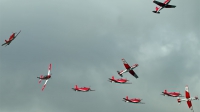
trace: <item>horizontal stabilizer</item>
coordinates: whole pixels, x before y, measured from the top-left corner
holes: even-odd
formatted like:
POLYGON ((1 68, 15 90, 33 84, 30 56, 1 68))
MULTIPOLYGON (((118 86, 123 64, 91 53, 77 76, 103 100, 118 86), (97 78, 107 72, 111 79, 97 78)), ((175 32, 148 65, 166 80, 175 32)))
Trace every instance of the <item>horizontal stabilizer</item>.
POLYGON ((158 14, 160 14, 160 12, 155 11, 151 11, 158 14))

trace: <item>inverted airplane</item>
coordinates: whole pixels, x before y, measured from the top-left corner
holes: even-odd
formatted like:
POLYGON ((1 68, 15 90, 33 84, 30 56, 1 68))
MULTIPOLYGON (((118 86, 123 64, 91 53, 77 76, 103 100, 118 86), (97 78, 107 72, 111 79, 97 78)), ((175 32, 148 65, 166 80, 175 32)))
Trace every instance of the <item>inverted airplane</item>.
POLYGON ((44 81, 45 79, 45 82, 42 88, 42 92, 46 86, 46 85, 48 81, 48 79, 50 79, 52 74, 51 73, 51 69, 52 67, 50 63, 48 70, 48 74, 44 76, 42 74, 40 77, 36 77, 39 78, 39 85, 43 79, 44 81))
POLYGON ((171 0, 165 0, 164 3, 159 2, 155 0, 152 2, 158 5, 160 6, 156 6, 155 11, 151 11, 158 14, 160 14, 160 11, 164 8, 174 8, 177 6, 173 5, 169 5, 169 4, 171 0))
POLYGON ((91 90, 91 88, 89 87, 80 87, 79 89, 78 85, 74 85, 76 86, 73 88, 71 88, 75 91, 87 92, 90 91, 94 91, 96 90, 91 90))
POLYGON ((161 95, 174 97, 184 97, 179 93, 181 92, 167 92, 167 90, 164 90, 164 93, 163 91, 161 95))
POLYGON ((129 99, 127 95, 126 98, 123 98, 123 101, 131 103, 135 103, 146 104, 140 101, 143 100, 139 98, 135 98, 129 99))
POLYGON ((112 84, 112 82, 123 84, 132 84, 127 82, 128 80, 129 82, 129 80, 121 78, 119 79, 115 79, 113 75, 111 79, 110 77, 109 80, 112 84))
POLYGON ((199 100, 199 98, 197 96, 192 98, 190 97, 189 88, 187 85, 185 88, 185 99, 179 99, 181 98, 177 97, 177 100, 180 105, 181 101, 186 101, 188 106, 191 110, 193 112, 194 112, 193 105, 192 107, 192 102, 190 101, 195 100, 199 100))
POLYGON ((129 66, 129 65, 125 60, 123 57, 122 61, 126 69, 126 70, 117 71, 118 74, 122 77, 124 76, 121 74, 128 72, 133 76, 136 78, 139 78, 135 72, 132 70, 140 65, 136 64, 132 65, 134 66, 129 66))
POLYGON ((1 45, 4 46, 4 45, 7 46, 8 45, 16 38, 21 31, 21 29, 17 34, 16 36, 15 34, 17 33, 13 33, 10 37, 9 40, 5 40, 5 43, 1 45))

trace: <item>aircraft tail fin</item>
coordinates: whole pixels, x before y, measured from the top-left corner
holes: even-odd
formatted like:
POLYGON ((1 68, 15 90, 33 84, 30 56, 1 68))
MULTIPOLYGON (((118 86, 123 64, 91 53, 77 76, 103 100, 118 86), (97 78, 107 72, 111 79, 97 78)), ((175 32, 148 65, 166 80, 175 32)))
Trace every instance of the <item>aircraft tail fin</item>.
POLYGON ((40 77, 36 77, 40 79, 43 78, 43 75, 40 75, 40 77))
POLYGON ((113 81, 114 80, 114 76, 112 76, 113 81))
POLYGON ((128 100, 128 96, 126 96, 126 100, 128 100))
POLYGON ((75 89, 78 89, 78 85, 75 85, 75 89))
POLYGON ((43 75, 40 75, 40 78, 43 78, 43 75))
POLYGON ((167 90, 164 90, 164 93, 167 93, 167 90))
POLYGON ((182 103, 181 102, 181 100, 178 96, 177 99, 178 104, 182 103))

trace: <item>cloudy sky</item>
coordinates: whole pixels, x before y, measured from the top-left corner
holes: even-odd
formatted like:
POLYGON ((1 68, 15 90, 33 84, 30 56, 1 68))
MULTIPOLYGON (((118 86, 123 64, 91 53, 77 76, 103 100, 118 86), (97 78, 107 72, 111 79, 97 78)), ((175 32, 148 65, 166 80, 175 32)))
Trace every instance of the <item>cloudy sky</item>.
MULTIPOLYGON (((178 105, 176 98, 166 97, 159 94, 165 89, 172 91, 180 91, 184 96, 184 88, 188 84, 191 96, 200 96, 200 49, 200 29, 199 0, 172 0, 170 4, 178 6, 174 9, 163 9, 160 14, 156 14, 152 13, 156 6, 151 0, 33 0, 29 1, 25 0, 0 0, 0 39, 1 45, 14 32, 22 31, 18 36, 9 46, 0 48, 0 112, 82 112, 118 112, 122 111, 131 112, 190 112, 185 101, 178 105), (127 73, 123 76, 131 81, 133 84, 127 85, 113 84, 107 81, 111 76, 119 77, 115 71, 125 69, 120 59, 125 58, 130 65, 137 63, 140 65, 134 70, 140 78, 136 79, 127 73), (49 80, 43 93, 41 90, 43 84, 38 84, 37 76, 46 75, 49 63, 52 63, 52 79, 49 80), (89 86, 97 91, 87 93, 75 92, 71 89, 76 84, 83 86, 89 86), (146 104, 136 104, 126 103, 121 100, 127 95, 131 98, 142 98, 146 104)), ((200 101, 192 101, 195 112, 200 111, 200 101)))

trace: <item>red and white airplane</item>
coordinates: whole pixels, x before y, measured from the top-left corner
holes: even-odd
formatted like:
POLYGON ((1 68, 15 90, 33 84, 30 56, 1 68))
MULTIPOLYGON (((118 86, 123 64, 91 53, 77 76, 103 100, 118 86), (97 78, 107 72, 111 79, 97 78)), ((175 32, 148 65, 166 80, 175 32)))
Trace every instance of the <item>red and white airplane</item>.
POLYGON ((78 85, 74 85, 76 86, 73 88, 71 88, 75 91, 87 92, 90 91, 94 91, 96 90, 91 90, 90 87, 80 87, 79 89, 78 85))
POLYGON ((134 64, 133 66, 129 66, 129 65, 125 60, 123 57, 122 61, 126 69, 126 70, 117 71, 118 74, 122 77, 124 76, 121 74, 128 72, 136 78, 138 78, 137 74, 132 70, 137 67, 138 67, 138 64, 134 64))
POLYGON ((4 46, 4 45, 7 46, 8 45, 16 38, 21 31, 21 29, 17 34, 16 36, 15 34, 17 33, 13 33, 10 37, 9 40, 5 40, 5 43, 1 45, 4 46))
POLYGON ((160 95, 175 97, 184 97, 179 93, 181 92, 167 92, 167 90, 163 90, 165 91, 161 93, 164 93, 160 95))
POLYGON ((51 71, 52 65, 50 63, 48 70, 48 75, 43 76, 42 74, 40 77, 36 77, 39 78, 39 84, 40 84, 42 80, 46 80, 42 88, 42 92, 46 86, 46 85, 48 81, 49 78, 50 80, 52 73, 51 75, 51 71))
POLYGON ((113 75, 111 79, 110 77, 109 80, 112 84, 112 82, 123 84, 132 84, 127 82, 128 80, 129 82, 129 80, 121 78, 119 79, 115 79, 113 75))
POLYGON ((177 6, 173 5, 167 5, 169 4, 171 0, 165 0, 164 3, 159 2, 155 0, 152 2, 158 5, 160 6, 156 6, 155 11, 151 11, 158 14, 159 14, 162 9, 165 8, 175 8, 177 6))
POLYGON ((197 96, 193 98, 190 97, 189 89, 187 85, 185 88, 185 97, 187 98, 183 99, 179 99, 181 98, 177 97, 177 100, 180 105, 181 101, 187 101, 188 107, 194 112, 192 105, 192 102, 190 101, 195 100, 199 100, 199 98, 197 96))
POLYGON ((143 99, 137 98, 129 99, 127 95, 126 98, 122 98, 125 99, 123 101, 131 103, 137 103, 144 104, 144 103, 140 101, 143 99))

